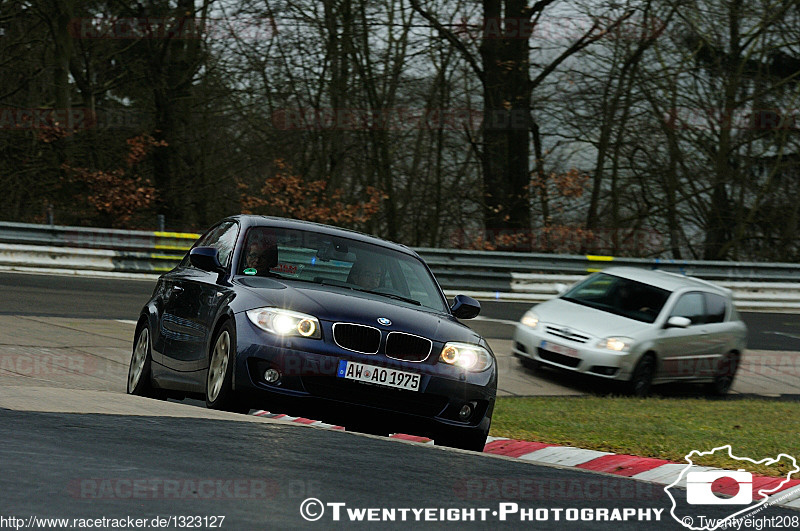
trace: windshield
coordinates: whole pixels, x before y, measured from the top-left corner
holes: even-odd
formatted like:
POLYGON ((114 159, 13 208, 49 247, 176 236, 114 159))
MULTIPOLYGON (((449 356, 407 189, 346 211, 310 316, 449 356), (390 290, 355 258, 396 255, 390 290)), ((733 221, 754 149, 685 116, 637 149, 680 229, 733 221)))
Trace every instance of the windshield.
POLYGON ((598 273, 591 276, 571 289, 560 298, 565 300, 639 321, 649 323, 654 322, 670 295, 669 291, 639 282, 603 273, 598 273))
POLYGON ((238 274, 250 276, 265 276, 337 286, 368 293, 439 311, 446 311, 445 301, 435 281, 423 263, 415 257, 380 246, 345 238, 335 237, 310 231, 269 227, 255 227, 248 230, 238 264, 238 274))

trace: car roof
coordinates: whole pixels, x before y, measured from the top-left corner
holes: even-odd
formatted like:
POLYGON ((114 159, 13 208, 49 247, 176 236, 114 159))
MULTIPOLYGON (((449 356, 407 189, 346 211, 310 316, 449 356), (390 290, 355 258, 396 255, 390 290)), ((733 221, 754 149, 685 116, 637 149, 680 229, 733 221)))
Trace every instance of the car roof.
POLYGON ((286 218, 258 215, 246 215, 245 214, 227 217, 226 220, 235 220, 241 223, 243 227, 264 226, 311 231, 337 237, 345 238, 389 248, 419 258, 418 254, 404 245, 399 244, 357 231, 314 222, 286 218))
POLYGON ((611 267, 601 271, 604 273, 652 285, 672 292, 680 289, 689 288, 701 289, 707 291, 714 291, 726 296, 730 295, 730 290, 707 281, 693 277, 665 271, 639 268, 633 267, 611 267))

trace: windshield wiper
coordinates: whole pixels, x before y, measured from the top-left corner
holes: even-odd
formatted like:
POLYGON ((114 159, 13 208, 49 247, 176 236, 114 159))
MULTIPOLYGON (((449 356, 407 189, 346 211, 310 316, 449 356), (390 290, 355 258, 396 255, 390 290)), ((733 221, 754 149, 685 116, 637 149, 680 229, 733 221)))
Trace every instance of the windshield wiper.
POLYGON ((322 284, 325 282, 320 280, 294 277, 288 277, 276 272, 270 271, 269 270, 263 274, 257 275, 258 277, 267 278, 274 278, 283 280, 304 282, 318 284, 322 284))
POLYGON ((421 306, 421 302, 410 298, 395 294, 372 290, 357 288, 350 288, 356 291, 372 294, 378 295, 393 299, 398 300, 419 306, 421 306))

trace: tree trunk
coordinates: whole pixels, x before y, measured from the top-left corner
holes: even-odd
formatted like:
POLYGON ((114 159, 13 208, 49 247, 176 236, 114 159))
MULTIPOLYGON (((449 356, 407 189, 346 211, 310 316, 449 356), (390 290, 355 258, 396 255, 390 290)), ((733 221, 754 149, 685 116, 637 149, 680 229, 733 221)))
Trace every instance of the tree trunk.
POLYGON ((523 25, 518 22, 526 16, 526 2, 522 0, 484 0, 484 28, 480 51, 485 76, 483 84, 484 119, 482 124, 483 148, 482 158, 485 226, 488 241, 497 241, 496 235, 505 234, 526 239, 530 230, 529 184, 530 180, 529 160, 530 104, 529 49, 529 35, 521 35, 523 25), (513 20, 513 28, 500 23, 513 20))

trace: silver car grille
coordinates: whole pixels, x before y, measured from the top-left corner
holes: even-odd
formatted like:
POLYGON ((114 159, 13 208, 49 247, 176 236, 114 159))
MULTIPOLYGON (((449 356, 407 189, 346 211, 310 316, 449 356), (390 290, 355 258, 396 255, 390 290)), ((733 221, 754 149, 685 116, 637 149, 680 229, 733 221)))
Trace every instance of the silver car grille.
POLYGON ((547 325, 546 327, 546 332, 557 337, 568 340, 580 343, 585 343, 589 341, 591 337, 582 333, 573 330, 566 327, 547 325))

